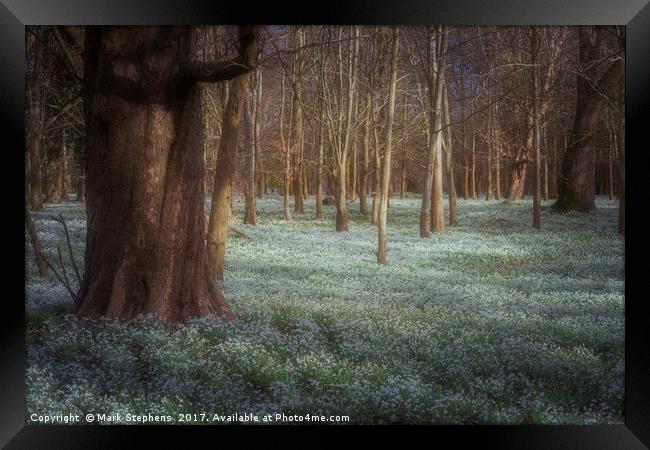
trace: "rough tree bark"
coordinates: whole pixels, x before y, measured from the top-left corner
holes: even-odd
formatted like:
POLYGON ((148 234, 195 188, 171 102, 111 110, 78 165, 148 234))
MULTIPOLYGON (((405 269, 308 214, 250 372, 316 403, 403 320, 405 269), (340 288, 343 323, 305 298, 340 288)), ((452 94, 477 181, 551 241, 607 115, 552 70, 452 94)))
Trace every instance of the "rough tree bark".
POLYGON ((583 73, 577 74, 577 102, 572 133, 562 161, 561 173, 558 179, 558 198, 552 207, 560 212, 577 211, 589 211, 595 208, 594 135, 606 98, 615 98, 624 74, 624 67, 621 59, 613 61, 600 79, 596 81, 596 71, 599 64, 602 35, 607 32, 599 27, 579 26, 579 61, 583 73))
POLYGON ((84 277, 79 294, 82 302, 77 314, 94 316, 101 315, 130 319, 141 313, 155 314, 167 322, 179 322, 196 315, 215 314, 228 319, 234 318, 226 300, 216 286, 205 246, 202 126, 199 81, 216 82, 235 77, 250 70, 256 61, 256 28, 240 27, 240 41, 246 57, 224 62, 190 62, 195 49, 195 29, 187 27, 88 27, 86 31, 85 54, 84 105, 88 139, 87 182, 87 207, 88 225, 84 277))

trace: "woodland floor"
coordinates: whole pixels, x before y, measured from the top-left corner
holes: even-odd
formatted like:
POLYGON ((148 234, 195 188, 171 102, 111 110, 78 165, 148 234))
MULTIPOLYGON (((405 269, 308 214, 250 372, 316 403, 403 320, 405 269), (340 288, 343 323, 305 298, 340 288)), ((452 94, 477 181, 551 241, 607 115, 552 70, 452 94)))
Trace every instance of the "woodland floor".
MULTIPOLYGON (((350 233, 334 232, 334 207, 326 206, 326 220, 313 220, 314 199, 307 200, 305 214, 295 214, 293 223, 283 222, 281 197, 270 196, 258 202, 258 226, 242 226, 243 198, 237 197, 234 224, 253 238, 231 237, 228 242, 226 277, 222 287, 238 320, 232 325, 215 318, 202 318, 171 331, 149 316, 131 323, 79 321, 66 313, 72 303, 64 288, 54 281, 42 282, 37 276, 31 245, 26 233, 27 349, 27 413, 54 414, 101 412, 171 414, 175 421, 177 413, 264 413, 349 415, 353 423, 622 423, 624 373, 623 240, 616 232, 618 202, 599 197, 595 213, 559 215, 549 211, 550 202, 544 202, 542 233, 532 229, 531 200, 514 203, 459 199, 459 226, 426 240, 418 238, 419 198, 392 199, 388 217, 388 266, 376 264, 376 229, 358 213, 358 202, 351 202, 350 233)), ((81 204, 47 205, 45 214, 63 213, 70 228, 78 261, 82 266, 86 215, 81 204)), ((34 216, 49 261, 55 261, 57 243, 67 260, 61 224, 34 216)))

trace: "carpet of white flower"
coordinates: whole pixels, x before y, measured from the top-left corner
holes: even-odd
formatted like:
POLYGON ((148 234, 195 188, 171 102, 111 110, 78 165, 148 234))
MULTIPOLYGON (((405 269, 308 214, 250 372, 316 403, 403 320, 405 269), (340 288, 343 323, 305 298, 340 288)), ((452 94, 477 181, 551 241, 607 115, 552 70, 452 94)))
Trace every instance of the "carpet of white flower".
MULTIPOLYGON (((237 198, 233 223, 253 238, 229 237, 226 276, 222 287, 238 320, 229 325, 214 317, 201 318, 171 330, 149 316, 130 322, 78 320, 68 313, 72 300, 56 281, 39 281, 32 250, 26 233, 27 311, 27 411, 41 414, 96 413, 222 413, 346 414, 353 423, 622 423, 624 367, 624 240, 616 234, 617 203, 598 198, 596 213, 555 215, 544 202, 543 232, 533 230, 530 199, 517 203, 459 199, 459 225, 429 239, 418 238, 419 198, 391 199, 388 227, 388 266, 376 264, 376 228, 357 212, 358 202, 351 203, 350 233, 334 232, 334 207, 326 207, 326 220, 313 220, 313 199, 308 200, 304 214, 295 214, 293 223, 283 222, 281 197, 270 196, 258 202, 258 226, 241 225, 243 199, 237 198)), ((86 225, 82 204, 48 205, 45 214, 64 214, 71 232, 78 262, 83 261, 86 225)), ((56 260, 56 244, 66 254, 61 225, 36 213, 35 222, 50 262, 56 260)))

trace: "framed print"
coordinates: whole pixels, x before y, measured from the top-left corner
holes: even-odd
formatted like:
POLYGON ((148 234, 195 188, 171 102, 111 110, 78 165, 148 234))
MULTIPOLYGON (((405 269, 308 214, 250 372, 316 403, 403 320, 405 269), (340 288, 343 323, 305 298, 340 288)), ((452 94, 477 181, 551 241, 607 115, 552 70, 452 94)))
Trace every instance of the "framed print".
POLYGON ((116 447, 146 442, 152 434, 180 436, 189 431, 263 433, 291 424, 290 430, 372 427, 380 435, 409 424, 408 432, 441 435, 491 448, 647 448, 650 442, 649 357, 641 281, 632 262, 642 200, 644 142, 641 138, 647 104, 650 7, 644 1, 548 2, 330 2, 308 12, 269 5, 59 0, 55 2, 2 0, 3 135, 7 138, 6 191, 12 207, 25 211, 22 232, 7 207, 12 247, 6 282, 16 290, 5 297, 1 443, 9 448, 116 447))

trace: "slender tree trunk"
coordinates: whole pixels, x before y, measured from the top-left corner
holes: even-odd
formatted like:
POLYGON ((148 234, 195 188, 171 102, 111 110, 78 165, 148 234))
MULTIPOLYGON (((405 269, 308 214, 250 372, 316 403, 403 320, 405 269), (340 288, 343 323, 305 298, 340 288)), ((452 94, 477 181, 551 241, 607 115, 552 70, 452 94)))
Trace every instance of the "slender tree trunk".
POLYGON ((499 144, 497 142, 495 149, 495 198, 497 201, 501 199, 501 176, 500 165, 501 167, 500 151, 501 149, 499 144))
POLYGON ((512 201, 521 200, 524 195, 525 185, 529 159, 530 149, 532 149, 533 143, 533 121, 532 104, 531 109, 526 118, 526 124, 527 132, 525 145, 521 147, 512 166, 510 182, 508 189, 508 199, 512 201))
POLYGON ((320 103, 320 115, 321 113, 320 122, 319 147, 317 168, 316 177, 316 219, 324 219, 322 191, 322 181, 324 158, 324 148, 325 130, 324 128, 325 116, 323 100, 321 98, 320 103))
POLYGON ((47 265, 44 258, 41 244, 32 218, 27 208, 25 206, 25 218, 29 233, 33 249, 35 254, 35 258, 40 277, 44 279, 48 279, 48 274, 47 265))
MULTIPOLYGON (((293 165, 293 184, 294 206, 294 212, 304 213, 303 188, 303 164, 304 142, 302 112, 302 61, 301 50, 296 50, 294 56, 293 79, 293 91, 292 122, 293 129, 292 138, 292 148, 291 152, 294 160, 293 165)), ((298 28, 295 33, 295 48, 299 49, 304 46, 304 33, 302 28, 298 28)))
POLYGON ((557 169, 558 165, 557 144, 557 138, 555 135, 553 138, 553 154, 551 168, 551 174, 549 183, 550 197, 553 198, 557 198, 557 169))
POLYGON ((348 231, 348 223, 346 199, 346 183, 347 179, 346 174, 346 163, 337 163, 336 192, 336 231, 341 232, 348 231))
POLYGON ((405 196, 405 195, 407 188, 407 162, 406 158, 402 158, 401 162, 400 185, 400 197, 402 200, 405 196))
POLYGON ((356 132, 353 143, 351 155, 352 159, 351 163, 350 186, 351 187, 350 192, 351 200, 354 200, 356 198, 357 188, 357 151, 356 132))
POLYGON ((486 178, 486 187, 485 200, 488 201, 492 199, 493 184, 492 177, 492 146, 488 144, 487 147, 486 178))
POLYGON ((381 182, 381 164, 378 134, 376 128, 373 127, 374 140, 375 144, 374 161, 375 165, 373 177, 372 208, 371 224, 377 225, 379 220, 379 203, 380 199, 379 194, 381 182))
POLYGON ((237 78, 233 81, 223 119, 222 135, 217 157, 215 182, 212 194, 212 201, 207 238, 208 257, 215 274, 219 280, 223 280, 224 274, 225 248, 227 236, 229 231, 229 222, 231 214, 231 206, 233 198, 233 185, 235 173, 239 132, 244 104, 249 89, 250 75, 246 74, 237 78))
POLYGON ((543 197, 544 201, 548 201, 549 197, 549 177, 548 170, 549 172, 548 161, 548 155, 544 155, 543 159, 544 163, 544 168, 543 166, 544 171, 543 190, 543 197))
MULTIPOLYGON (((359 39, 351 39, 349 47, 349 66, 347 78, 347 90, 345 94, 345 110, 341 128, 341 133, 338 139, 339 144, 336 150, 337 183, 336 198, 336 232, 348 231, 348 216, 346 200, 347 196, 347 171, 348 155, 351 143, 352 134, 353 113, 356 95, 357 56, 359 47, 359 39)), ((359 36, 359 28, 356 26, 350 36, 359 36)), ((341 59, 340 73, 343 74, 342 63, 341 59)), ((340 42, 339 47, 339 52, 341 52, 342 46, 340 42)))
POLYGON ((254 119, 254 140, 255 150, 256 172, 256 177, 257 183, 256 194, 258 199, 262 199, 266 193, 265 189, 264 168, 262 160, 260 140, 261 136, 260 130, 263 110, 262 96, 263 80, 262 70, 258 69, 256 73, 257 79, 255 95, 256 97, 256 105, 254 119))
POLYGON ((428 154, 425 183, 423 191, 420 218, 420 237, 430 237, 431 229, 435 232, 444 231, 444 222, 442 176, 442 105, 445 62, 442 55, 446 55, 447 35, 442 26, 438 26, 437 30, 431 27, 429 31, 429 55, 435 55, 435 61, 431 61, 431 66, 435 68, 435 78, 433 69, 429 74, 429 102, 430 108, 429 115, 428 154))
POLYGON ((80 174, 77 179, 76 194, 75 202, 84 202, 85 200, 85 191, 86 179, 85 172, 81 170, 80 174))
POLYGON ((234 79, 231 86, 226 107, 224 113, 222 129, 222 135, 218 151, 215 173, 216 173, 207 235, 207 245, 209 262, 218 280, 223 280, 224 276, 225 248, 230 226, 231 206, 233 199, 233 186, 235 175, 240 126, 246 98, 249 94, 251 74, 247 73, 234 79))
POLYGON ((384 160, 381 184, 381 197, 379 213, 378 234, 378 247, 377 260, 379 264, 387 264, 387 237, 386 233, 387 223, 388 192, 390 177, 392 146, 392 130, 394 118, 396 88, 397 82, 398 51, 399 45, 399 30, 397 26, 393 26, 392 31, 392 38, 393 38, 391 55, 390 78, 387 115, 385 131, 385 143, 384 160))
POLYGON ((284 162, 283 177, 283 208, 285 221, 286 220, 291 222, 292 218, 289 201, 291 178, 291 148, 285 137, 284 128, 285 90, 284 76, 281 76, 281 100, 279 126, 280 130, 279 131, 284 162))
POLYGON ((246 170, 245 199, 244 224, 256 225, 256 209, 255 180, 255 170, 256 160, 254 122, 255 110, 257 107, 253 92, 249 96, 244 107, 244 147, 246 150, 246 170))
POLYGON ((625 114, 625 104, 624 87, 619 85, 619 100, 618 104, 620 113, 619 117, 617 145, 618 155, 619 180, 618 188, 619 210, 618 233, 625 236, 625 114))
POLYGON ((610 201, 614 198, 614 151, 615 149, 614 136, 616 132, 612 122, 612 129, 610 132, 610 136, 608 156, 608 180, 607 184, 608 190, 608 197, 610 201))
POLYGON ((371 94, 369 90, 366 95, 366 106, 367 114, 364 126, 363 143, 363 160, 361 168, 359 197, 360 209, 361 214, 367 214, 367 201, 368 187, 369 169, 370 143, 371 121, 372 112, 371 114, 372 103, 371 94))
POLYGON ((62 142, 60 155, 59 162, 59 196, 62 201, 66 202, 68 201, 67 186, 66 180, 67 176, 66 166, 67 154, 67 148, 66 135, 65 130, 62 133, 62 142))
POLYGON ((446 169, 448 184, 449 208, 449 225, 453 226, 457 225, 457 198, 453 160, 453 138, 450 125, 451 121, 448 96, 448 92, 445 86, 444 91, 444 117, 445 131, 446 169))
POLYGON ((531 49, 532 92, 534 136, 533 159, 534 166, 533 207, 533 225, 537 230, 542 230, 541 213, 541 199, 540 162, 541 133, 540 130, 540 112, 539 69, 538 67, 540 63, 539 52, 540 43, 539 42, 538 31, 535 27, 531 27, 531 49))
POLYGON ((471 162, 471 198, 474 199, 477 197, 476 186, 476 133, 472 133, 472 139, 471 162))

